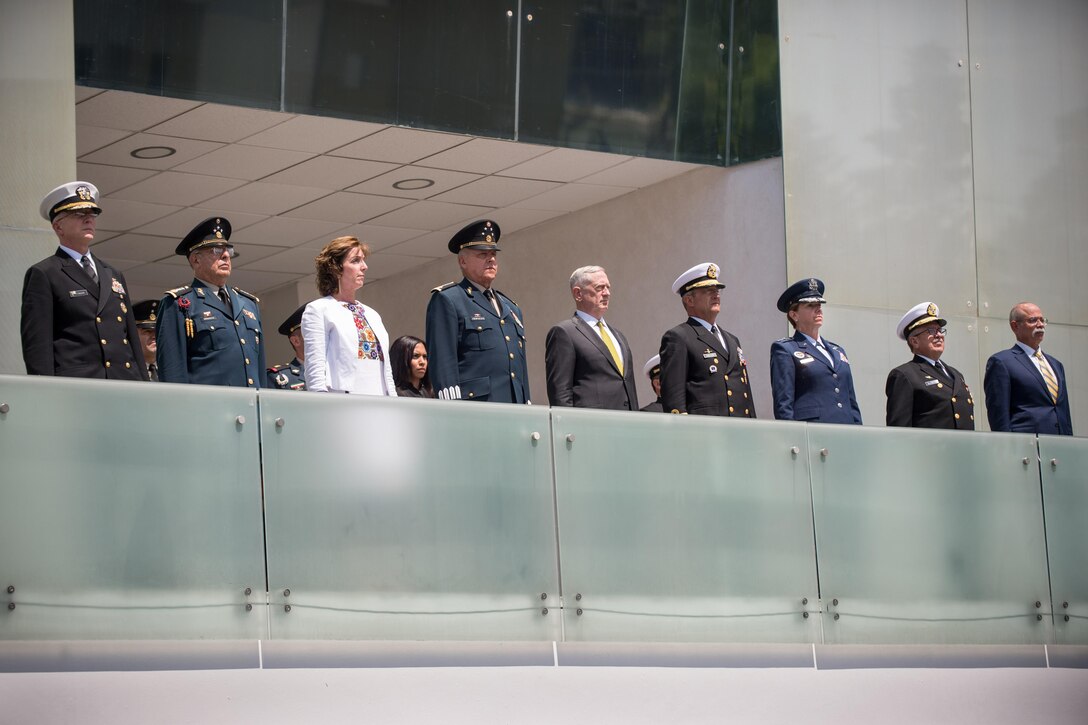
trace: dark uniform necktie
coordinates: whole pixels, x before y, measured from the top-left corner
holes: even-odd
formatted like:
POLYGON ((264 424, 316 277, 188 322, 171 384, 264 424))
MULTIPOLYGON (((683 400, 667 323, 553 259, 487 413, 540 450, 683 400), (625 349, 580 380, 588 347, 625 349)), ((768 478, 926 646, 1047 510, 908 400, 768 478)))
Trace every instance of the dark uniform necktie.
POLYGON ((223 287, 219 289, 218 295, 221 300, 228 309, 231 309, 231 304, 229 294, 226 289, 227 288, 223 287))
POLYGON ((80 264, 93 282, 98 283, 98 276, 89 255, 83 255, 80 264))
POLYGON ((494 293, 490 288, 484 291, 485 297, 490 301, 497 315, 502 316, 502 312, 497 299, 494 293))

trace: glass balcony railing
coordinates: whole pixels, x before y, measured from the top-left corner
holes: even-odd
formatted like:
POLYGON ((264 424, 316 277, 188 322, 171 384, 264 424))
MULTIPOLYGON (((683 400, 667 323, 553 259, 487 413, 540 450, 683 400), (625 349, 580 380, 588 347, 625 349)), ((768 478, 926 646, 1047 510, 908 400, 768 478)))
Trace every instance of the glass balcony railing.
POLYGON ((10 376, 0 376, 0 640, 196 639, 937 644, 1088 644, 1088 557, 1080 536, 1088 511, 1088 441, 1081 439, 746 421, 580 410, 10 376))

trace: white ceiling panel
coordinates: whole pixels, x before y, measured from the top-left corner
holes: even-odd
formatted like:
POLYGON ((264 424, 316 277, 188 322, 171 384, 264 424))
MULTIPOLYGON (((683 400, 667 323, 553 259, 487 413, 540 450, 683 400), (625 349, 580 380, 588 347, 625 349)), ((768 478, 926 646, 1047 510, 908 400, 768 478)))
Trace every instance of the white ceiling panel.
POLYGON ((305 244, 316 239, 333 238, 335 232, 344 227, 344 223, 275 216, 233 232, 232 239, 238 244, 253 243, 284 247, 292 247, 305 244))
POLYGON ((601 171, 631 158, 627 156, 570 149, 553 149, 547 153, 535 157, 527 161, 502 171, 499 175, 523 178, 563 182, 570 182, 601 171))
POLYGON ((434 196, 432 200, 464 204, 487 205, 495 207, 503 207, 560 186, 559 182, 552 182, 491 176, 487 176, 459 188, 434 196))
POLYGON ((170 205, 130 201, 110 197, 108 204, 103 200, 101 204, 104 212, 98 217, 97 226, 101 229, 121 232, 131 230, 160 218, 178 211, 179 207, 170 205))
POLYGON ((495 210, 490 218, 497 222, 503 235, 507 235, 534 225, 563 215, 568 213, 564 211, 525 209, 509 207, 495 210))
POLYGON ((400 164, 324 156, 319 156, 267 177, 263 181, 336 190, 341 190, 397 168, 400 164))
POLYGON ((551 147, 490 139, 475 138, 465 143, 432 155, 420 161, 417 165, 482 174, 491 174, 509 168, 550 151, 551 147))
POLYGON ((309 187, 259 182, 253 182, 210 200, 207 205, 222 209, 224 213, 239 212, 274 215, 305 204, 329 194, 328 190, 309 187))
POLYGON ((454 234, 462 228, 464 224, 459 223, 440 230, 433 231, 389 248, 388 253, 400 255, 429 258, 451 258, 451 270, 456 271, 457 267, 456 260, 448 248, 448 243, 454 234))
POLYGON ((645 158, 634 158, 578 180, 583 183, 642 188, 688 172, 700 167, 696 165, 666 160, 645 158))
MULTIPOLYGON (((283 247, 252 244, 243 245, 235 243, 236 252, 238 256, 233 260, 233 268, 236 270, 244 268, 248 268, 253 264, 258 264, 262 259, 282 253, 283 247)), ((231 241, 235 242, 233 235, 231 241)))
POLYGON ((418 201, 398 210, 370 220, 374 224, 381 226, 407 227, 415 229, 436 230, 461 222, 467 222, 473 219, 486 217, 494 210, 490 207, 475 206, 428 201, 418 201))
POLYGON ((98 187, 100 195, 108 195, 155 174, 156 171, 114 166, 77 162, 77 177, 81 180, 89 181, 98 187))
POLYGON ((401 197, 412 199, 425 199, 481 178, 479 175, 438 169, 427 169, 414 166, 405 166, 349 188, 351 191, 401 197))
POLYGON ((409 163, 469 141, 471 137, 459 135, 425 131, 400 127, 391 127, 335 150, 332 155, 379 161, 409 163))
POLYGON ((114 258, 133 260, 144 263, 162 260, 174 254, 175 248, 180 240, 174 238, 136 234, 123 234, 105 241, 97 242, 94 246, 95 254, 100 254, 108 261, 112 262, 114 258))
POLYGON ((232 144, 213 151, 191 161, 177 166, 177 170, 195 173, 249 180, 256 180, 277 172, 311 158, 311 153, 232 144))
POLYGON ((90 162, 149 169, 164 170, 172 168, 222 147, 222 144, 139 133, 128 137, 88 154, 80 156, 80 160, 90 162), (154 158, 140 158, 132 156, 132 152, 151 154, 168 153, 169 148, 174 150, 171 154, 154 158))
POLYGON ((98 94, 105 92, 103 89, 94 88, 77 85, 75 88, 75 99, 77 104, 82 102, 98 94))
POLYGON ((290 249, 279 248, 279 253, 262 258, 246 265, 246 269, 261 271, 266 271, 290 273, 312 273, 314 269, 314 260, 320 250, 309 247, 299 247, 290 249))
POLYGON ((390 227, 373 224, 359 224, 340 229, 333 235, 329 239, 339 236, 354 236, 369 246, 372 252, 384 249, 409 239, 425 234, 427 230, 422 230, 403 227, 390 227))
POLYGON ((296 116, 278 125, 245 138, 241 143, 252 145, 308 152, 318 154, 345 145, 389 127, 387 125, 312 116, 296 116))
POLYGON ((323 198, 285 213, 285 216, 339 222, 346 224, 353 224, 362 222, 411 203, 410 200, 344 192, 336 192, 323 198))
POLYGON ((107 146, 129 135, 129 131, 78 124, 76 128, 76 137, 77 157, 107 146))
POLYGON ((143 234, 172 237, 179 241, 185 236, 199 223, 208 218, 226 216, 231 223, 233 232, 263 220, 267 217, 258 215, 235 213, 228 216, 215 209, 194 207, 181 210, 168 216, 163 217, 140 228, 136 231, 143 234))
POLYGON ((513 205, 516 208, 522 208, 570 212, 585 208, 631 192, 632 188, 583 184, 568 183, 549 191, 513 205))
POLYGON ((149 132, 170 136, 227 143, 232 143, 280 124, 292 118, 292 114, 256 109, 210 103, 206 103, 148 129, 149 132))
POLYGON ((200 102, 165 97, 111 90, 94 96, 76 104, 76 123, 133 131, 140 131, 174 117, 200 105, 200 102))
POLYGON ((114 193, 113 198, 135 201, 153 202, 157 200, 166 200, 176 206, 189 206, 197 204, 242 185, 244 181, 213 176, 166 171, 127 187, 114 193))

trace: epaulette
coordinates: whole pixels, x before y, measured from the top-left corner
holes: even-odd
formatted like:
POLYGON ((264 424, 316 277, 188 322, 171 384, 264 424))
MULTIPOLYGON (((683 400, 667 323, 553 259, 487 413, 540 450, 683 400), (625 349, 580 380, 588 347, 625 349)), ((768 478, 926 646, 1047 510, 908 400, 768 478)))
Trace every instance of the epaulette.
POLYGON ((778 343, 784 343, 792 341, 792 337, 785 337, 777 340, 778 343))
POLYGON ((457 286, 458 283, 456 281, 452 281, 445 284, 436 287, 431 290, 431 293, 441 292, 452 287, 457 286))
POLYGON ((516 306, 520 307, 517 302, 500 290, 493 290, 496 294, 500 295, 509 301, 516 306))
POLYGON ((231 287, 235 292, 250 299, 256 303, 260 302, 259 298, 252 294, 248 292, 237 287, 231 287))
POLYGON ((176 299, 182 294, 183 294, 192 288, 189 286, 183 286, 178 288, 168 290, 163 294, 169 295, 176 299))
POLYGON ((267 372, 272 373, 276 373, 282 370, 290 367, 289 362, 284 364, 278 365, 267 368, 267 372))

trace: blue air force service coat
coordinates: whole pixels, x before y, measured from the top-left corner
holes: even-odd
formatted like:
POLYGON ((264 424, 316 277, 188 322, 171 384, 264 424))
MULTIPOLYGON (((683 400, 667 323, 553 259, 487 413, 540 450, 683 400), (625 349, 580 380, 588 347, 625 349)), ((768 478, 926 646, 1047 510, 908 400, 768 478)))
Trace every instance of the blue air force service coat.
POLYGON ((163 382, 203 384, 258 388, 265 382, 266 369, 262 327, 256 298, 237 288, 230 288, 231 308, 227 308, 214 292, 197 279, 192 286, 168 291, 160 303, 156 327, 159 376, 163 382))
POLYGON ((147 380, 146 367, 128 293, 123 275, 92 253, 99 277, 97 284, 72 257, 58 248, 55 254, 30 267, 26 272, 22 294, 21 323, 22 350, 27 374, 72 377, 147 380))
POLYGON ((664 412, 756 418, 755 408, 747 372, 746 362, 738 338, 724 330, 720 330, 727 344, 723 347, 719 339, 694 319, 689 320, 667 331, 663 336, 660 349, 661 365, 661 400, 664 412))
POLYGON ((426 343, 428 348, 430 377, 438 397, 496 402, 527 403, 530 399, 525 346, 525 332, 521 310, 512 300, 495 290, 502 312, 500 316, 486 297, 464 278, 460 283, 452 283, 433 289, 426 313, 426 343))
POLYGON ((842 347, 824 338, 820 339, 832 358, 833 364, 814 346, 810 344, 802 333, 796 332, 792 338, 784 338, 772 343, 770 358, 771 383, 774 402, 775 419, 848 424, 862 424, 862 418, 855 394, 849 361, 842 347))
POLYGON ((890 426, 969 430, 974 430, 974 408, 972 394, 961 372, 946 364, 947 374, 916 354, 912 360, 891 370, 886 383, 886 424, 890 426))

